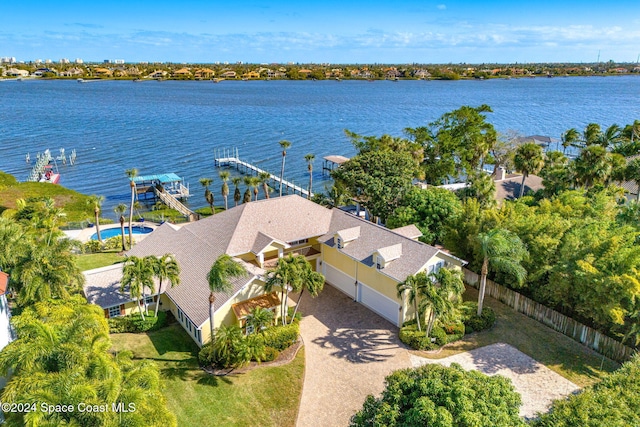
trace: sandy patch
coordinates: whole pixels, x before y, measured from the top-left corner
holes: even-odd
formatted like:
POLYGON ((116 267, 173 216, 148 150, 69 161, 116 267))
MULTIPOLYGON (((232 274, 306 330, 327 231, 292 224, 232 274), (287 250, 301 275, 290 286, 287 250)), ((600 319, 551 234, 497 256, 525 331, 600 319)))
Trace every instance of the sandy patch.
POLYGON ((546 412, 553 400, 562 398, 578 390, 578 386, 508 344, 498 343, 438 360, 422 358, 414 355, 410 356, 412 366, 416 367, 435 362, 449 367, 452 363, 457 363, 467 370, 478 370, 488 375, 501 375, 510 378, 516 390, 522 396, 522 404, 520 408, 520 415, 527 418, 533 418, 539 412, 546 412))

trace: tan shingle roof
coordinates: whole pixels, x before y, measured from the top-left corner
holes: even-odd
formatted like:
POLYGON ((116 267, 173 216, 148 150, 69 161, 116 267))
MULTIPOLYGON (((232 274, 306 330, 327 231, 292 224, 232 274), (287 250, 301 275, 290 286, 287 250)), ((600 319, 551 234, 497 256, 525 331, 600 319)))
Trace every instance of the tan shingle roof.
POLYGON ((338 230, 336 233, 343 241, 344 242, 350 242, 357 239, 360 235, 360 226, 356 226, 356 227, 347 228, 347 229, 338 230))
POLYGON ((386 261, 384 262, 389 262, 394 260, 400 258, 402 254, 402 243, 398 243, 393 245, 378 249, 377 251, 380 256, 386 261))
POLYGON ((423 234, 414 223, 406 226, 393 229, 391 230, 396 233, 415 240, 416 239, 423 236, 423 234))
MULTIPOLYGON (((86 279, 86 284, 83 289, 85 296, 89 303, 96 304, 103 308, 111 307, 133 301, 128 292, 128 287, 122 294, 120 291, 123 263, 117 264, 83 272, 86 279)), ((145 288, 144 295, 152 295, 150 288, 145 288)))
MULTIPOLYGON (((373 266, 372 253, 380 248, 397 245, 403 255, 384 269, 384 273, 402 282, 408 275, 414 274, 432 257, 438 253, 437 249, 337 209, 329 210, 297 195, 282 197, 247 203, 185 226, 177 230, 168 225, 161 226, 130 250, 127 254, 137 256, 173 254, 181 267, 181 284, 165 292, 197 326, 203 324, 209 317, 209 292, 206 276, 217 257, 224 253, 234 256, 246 254, 268 241, 290 242, 320 236, 320 241, 333 247, 333 237, 338 230, 360 229, 359 236, 342 250, 346 254, 368 265, 373 266)), ((233 281, 234 289, 231 295, 215 293, 216 307, 220 307, 235 293, 260 274, 260 269, 243 262, 244 267, 249 273, 246 277, 233 281)))
MULTIPOLYGON (((522 175, 515 175, 517 176, 510 177, 500 181, 495 181, 496 189, 496 199, 499 203, 505 200, 514 200, 518 198, 520 193, 520 189, 522 184, 522 175)), ((541 177, 534 175, 528 175, 525 181, 525 189, 524 193, 525 195, 530 191, 535 191, 544 188, 541 177)))

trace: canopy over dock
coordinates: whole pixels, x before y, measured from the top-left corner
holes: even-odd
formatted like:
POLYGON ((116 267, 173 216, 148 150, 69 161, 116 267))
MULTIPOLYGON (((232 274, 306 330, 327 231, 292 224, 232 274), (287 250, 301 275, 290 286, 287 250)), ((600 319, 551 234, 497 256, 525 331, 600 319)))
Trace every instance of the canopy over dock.
POLYGON ((339 155, 329 155, 324 157, 323 158, 323 171, 331 171, 337 167, 338 167, 349 160, 349 158, 339 155))

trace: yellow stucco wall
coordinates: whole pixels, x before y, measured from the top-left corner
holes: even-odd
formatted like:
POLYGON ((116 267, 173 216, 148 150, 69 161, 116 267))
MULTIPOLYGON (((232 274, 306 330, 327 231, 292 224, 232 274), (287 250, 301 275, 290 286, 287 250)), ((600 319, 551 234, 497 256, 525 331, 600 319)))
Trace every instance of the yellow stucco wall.
POLYGON ((323 262, 327 262, 344 273, 350 276, 355 278, 356 274, 356 265, 357 261, 338 251, 338 249, 324 245, 322 245, 322 256, 323 262))
POLYGON ((370 267, 360 264, 358 267, 358 274, 357 278, 359 282, 368 286, 389 298, 398 302, 401 302, 397 297, 397 281, 383 274, 374 267, 370 267))

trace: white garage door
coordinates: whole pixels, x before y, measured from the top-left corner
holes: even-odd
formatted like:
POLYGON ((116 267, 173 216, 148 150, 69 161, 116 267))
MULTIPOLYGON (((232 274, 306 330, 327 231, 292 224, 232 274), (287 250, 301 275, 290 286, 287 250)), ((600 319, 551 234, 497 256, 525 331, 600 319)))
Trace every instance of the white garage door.
POLYGON ((367 286, 363 284, 359 285, 360 295, 359 301, 368 308, 375 312, 395 325, 399 327, 399 311, 400 305, 396 302, 367 286))
POLYGON ((355 298, 355 280, 337 269, 329 264, 323 261, 322 271, 327 283, 335 287, 352 298, 355 298))

